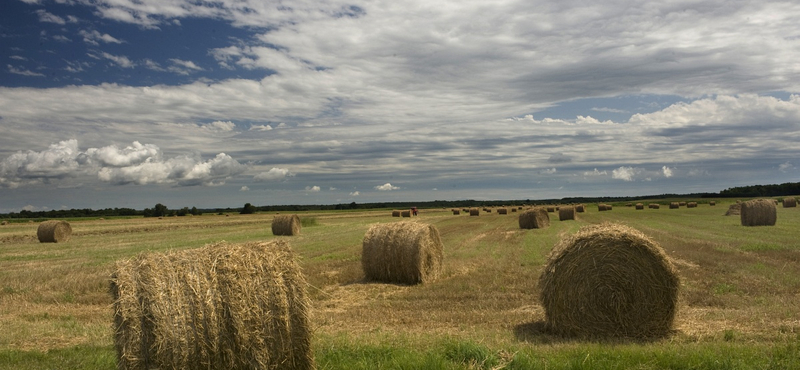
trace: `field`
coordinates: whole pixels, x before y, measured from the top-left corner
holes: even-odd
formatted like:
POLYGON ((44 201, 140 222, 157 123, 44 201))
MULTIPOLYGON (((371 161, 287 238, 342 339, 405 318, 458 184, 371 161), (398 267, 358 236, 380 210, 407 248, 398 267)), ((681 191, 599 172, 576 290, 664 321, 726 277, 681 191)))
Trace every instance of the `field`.
MULTIPOLYGON (((592 204, 573 221, 558 221, 558 215, 551 213, 551 226, 546 229, 520 230, 516 214, 481 213, 479 217, 452 214, 449 209, 421 210, 417 220, 437 226, 444 242, 443 276, 432 284, 412 286, 364 282, 360 259, 362 239, 370 224, 400 221, 387 210, 299 213, 305 225, 300 236, 286 237, 300 256, 312 300, 313 353, 318 369, 800 369, 800 209, 779 207, 776 227, 742 227, 737 216, 724 216, 731 200, 721 200, 714 207, 702 202, 697 208, 635 210, 615 203, 612 211, 600 212, 592 204), (659 243, 676 264, 682 284, 674 334, 659 341, 643 343, 577 341, 551 336, 541 330, 544 314, 538 299, 537 281, 553 243, 584 225, 605 221, 619 222, 638 229, 659 243)), ((275 214, 231 215, 185 217, 70 220, 73 236, 67 243, 37 243, 35 222, 11 223, 0 227, 0 369, 115 369, 115 352, 112 340, 112 315, 108 281, 114 261, 144 252, 198 247, 220 240, 231 242, 274 239, 269 225, 275 214)))

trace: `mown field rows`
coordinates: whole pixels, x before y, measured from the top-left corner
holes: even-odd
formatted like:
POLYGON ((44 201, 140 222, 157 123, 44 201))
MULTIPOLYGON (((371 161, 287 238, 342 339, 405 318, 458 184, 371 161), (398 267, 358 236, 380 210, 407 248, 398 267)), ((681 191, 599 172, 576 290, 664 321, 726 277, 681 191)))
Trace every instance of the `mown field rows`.
POLYGON ((41 244, 35 239, 37 223, 14 223, 0 227, 0 368, 114 368, 111 301, 107 285, 114 261, 148 251, 193 248, 221 240, 233 242, 287 238, 300 256, 313 304, 312 314, 314 354, 318 368, 787 368, 800 366, 800 209, 778 207, 778 224, 771 227, 742 227, 737 216, 723 216, 730 201, 712 207, 705 203, 696 208, 635 210, 616 203, 612 211, 600 212, 592 205, 574 221, 561 222, 551 213, 551 225, 548 229, 520 230, 516 214, 481 213, 479 217, 452 214, 449 210, 422 210, 416 220, 437 226, 445 246, 442 277, 432 284, 409 286, 364 281, 360 260, 361 242, 370 224, 399 221, 389 210, 300 213, 301 218, 316 221, 294 237, 274 237, 269 229, 273 214, 72 221, 72 239, 65 243, 41 244), (544 312, 539 302, 537 281, 554 242, 587 224, 618 221, 641 231, 660 243, 677 267, 682 284, 674 335, 652 343, 589 343, 550 336, 541 330, 544 312))

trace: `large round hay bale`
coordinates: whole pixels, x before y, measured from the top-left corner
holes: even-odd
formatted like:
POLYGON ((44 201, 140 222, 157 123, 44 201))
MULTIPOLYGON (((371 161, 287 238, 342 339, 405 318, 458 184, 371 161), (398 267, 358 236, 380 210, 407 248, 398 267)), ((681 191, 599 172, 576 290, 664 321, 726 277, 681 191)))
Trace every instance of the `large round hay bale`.
POLYGON ((679 209, 680 207, 680 203, 678 202, 670 202, 669 209, 679 209))
POLYGON ((556 245, 548 258, 547 264, 539 280, 540 298, 545 311, 547 329, 561 335, 597 338, 646 338, 666 336, 672 328, 677 303, 679 280, 674 267, 660 246, 637 230, 623 225, 605 223, 582 228, 575 234, 563 239, 556 245))
POLYGON ((39 224, 37 231, 37 235, 39 242, 43 243, 50 242, 55 243, 69 241, 72 231, 71 227, 68 222, 61 220, 48 220, 39 224))
POLYGON ((767 199, 756 199, 741 203, 740 217, 742 226, 774 226, 777 219, 777 208, 774 201, 767 199))
POLYGON ((546 207, 547 211, 547 212, 551 213, 555 212, 556 208, 555 206, 548 206, 546 207))
POLYGON ((698 204, 697 202, 687 202, 687 208, 695 208, 699 205, 698 204))
POLYGON ((635 209, 638 210, 643 210, 644 208, 644 207, 643 203, 636 203, 635 205, 635 209))
POLYGON ((715 206, 716 204, 716 202, 714 201, 709 201, 709 206, 715 206))
POLYGON ((783 206, 784 208, 788 208, 797 207, 797 202, 795 198, 791 197, 788 197, 783 199, 783 206))
POLYGON ((405 210, 401 211, 401 217, 411 217, 411 211, 409 210, 405 210))
POLYGON ((478 208, 472 208, 470 209, 469 210, 469 215, 472 216, 479 216, 480 212, 478 208))
POLYGON ((581 204, 579 204, 575 206, 575 209, 577 213, 584 213, 586 208, 585 205, 581 204))
POLYGON ((366 279, 392 283, 415 284, 433 282, 441 272, 443 253, 443 245, 438 230, 435 226, 412 221, 405 221, 385 224, 378 224, 371 226, 365 235, 362 245, 362 266, 366 279))
POLYGON ((653 203, 652 205, 652 209, 660 209, 660 204, 656 203, 653 203))
POLYGON ((311 355, 311 333, 308 315, 310 303, 306 293, 306 282, 294 255, 285 240, 276 240, 271 242, 250 242, 242 244, 215 243, 201 248, 163 253, 144 253, 131 259, 118 261, 110 281, 114 315, 113 327, 118 369, 312 369, 314 365, 311 355))
POLYGON ((741 215, 741 204, 742 203, 738 202, 730 205, 728 210, 726 211, 725 216, 737 215, 741 215))
POLYGON ((559 209, 559 219, 560 221, 571 220, 575 220, 575 211, 574 207, 570 206, 561 206, 559 209))
POLYGON ((401 211, 399 210, 393 210, 392 213, 392 217, 401 217, 401 211))
POLYGON ((688 204, 684 201, 681 202, 679 202, 679 206, 684 207, 688 204))
POLYGON ((497 209, 498 214, 505 215, 509 214, 508 213, 508 209, 504 208, 501 208, 497 209))
POLYGON ((511 212, 514 213, 512 212, 517 212, 518 210, 518 208, 511 208, 511 212))
POLYGON ((454 209, 452 211, 453 215, 460 215, 460 210, 454 209))
POLYGON ((543 208, 535 208, 523 212, 519 214, 519 227, 523 229, 547 228, 550 224, 549 213, 543 208))
POLYGON ((0 221, 0 225, 3 225, 4 226, 8 224, 8 221, 4 220, 1 222, 0 221))
POLYGON ((274 216, 271 227, 273 235, 279 235, 290 236, 299 235, 301 230, 301 222, 300 218, 295 214, 290 215, 278 215, 274 216))

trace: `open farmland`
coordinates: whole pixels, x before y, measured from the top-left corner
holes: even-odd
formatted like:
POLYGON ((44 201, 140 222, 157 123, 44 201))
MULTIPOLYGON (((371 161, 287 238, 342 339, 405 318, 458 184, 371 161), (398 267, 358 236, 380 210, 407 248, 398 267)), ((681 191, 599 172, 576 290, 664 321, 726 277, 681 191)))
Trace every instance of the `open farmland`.
POLYGON ((371 224, 407 220, 391 217, 391 210, 299 213, 301 219, 312 221, 298 236, 273 236, 269 225, 275 214, 91 220, 71 220, 72 237, 67 243, 41 244, 36 240, 37 223, 11 223, 0 228, 0 368, 18 369, 59 368, 115 369, 111 304, 108 283, 114 261, 148 251, 194 248, 216 241, 238 242, 284 238, 301 257, 300 263, 310 285, 308 292, 312 300, 313 353, 318 369, 437 368, 447 369, 502 368, 592 369, 597 368, 721 368, 800 368, 800 209, 778 207, 778 224, 770 227, 742 227, 738 216, 724 216, 731 200, 722 200, 712 207, 702 202, 695 208, 637 210, 614 203, 612 211, 600 212, 592 205, 574 221, 558 221, 558 212, 550 213, 550 228, 520 230, 516 214, 481 213, 479 217, 452 214, 449 209, 421 210, 416 220, 437 226, 445 247, 441 277, 433 283, 414 286, 364 282, 360 259, 362 238, 371 224), (562 339, 543 332, 544 311, 538 301, 537 282, 552 246, 564 235, 577 231, 581 226, 605 221, 620 222, 639 230, 660 244, 678 269, 681 285, 674 335, 649 343, 594 343, 562 339))

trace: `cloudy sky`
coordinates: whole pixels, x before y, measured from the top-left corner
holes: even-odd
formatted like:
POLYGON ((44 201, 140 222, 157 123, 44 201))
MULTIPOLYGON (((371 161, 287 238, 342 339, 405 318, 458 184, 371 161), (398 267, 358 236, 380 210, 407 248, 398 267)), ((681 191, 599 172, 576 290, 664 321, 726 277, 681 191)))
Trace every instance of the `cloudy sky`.
POLYGON ((170 207, 239 207, 246 202, 258 205, 477 199, 532 199, 719 191, 732 186, 800 181, 800 45, 800 4, 795 1, 555 1, 215 0, 4 0, 0 17, 0 212, 71 208, 150 207, 159 202, 170 207))

